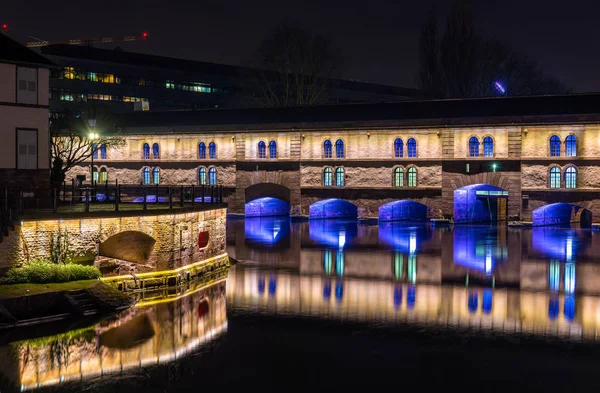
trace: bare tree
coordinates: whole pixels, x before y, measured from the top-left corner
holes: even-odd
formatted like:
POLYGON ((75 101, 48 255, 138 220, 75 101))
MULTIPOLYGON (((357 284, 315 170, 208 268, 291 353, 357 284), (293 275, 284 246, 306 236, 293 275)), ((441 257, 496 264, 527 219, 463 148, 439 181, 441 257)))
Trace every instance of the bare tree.
POLYGON ((113 123, 108 115, 102 115, 98 119, 94 117, 95 123, 94 127, 90 127, 90 117, 84 115, 76 117, 69 113, 64 113, 61 117, 52 119, 50 123, 52 164, 51 175, 51 182, 54 188, 60 186, 64 180, 67 172, 74 167, 90 160, 95 151, 99 150, 103 144, 107 149, 112 147, 121 146, 125 144, 124 138, 117 134, 113 123), (98 132, 97 130, 102 131, 98 133, 98 138, 92 139, 89 135, 91 131, 98 132))
POLYGON ((501 94, 514 95, 556 94, 570 91, 559 80, 545 74, 542 68, 533 60, 517 52, 509 44, 493 39, 488 39, 478 35, 473 24, 471 13, 466 1, 458 0, 447 20, 444 32, 440 37, 436 16, 432 10, 422 26, 419 44, 419 85, 426 93, 436 98, 460 98, 493 96, 501 94), (495 86, 496 81, 502 86, 495 86))
POLYGON ((258 58, 257 65, 257 88, 261 104, 268 106, 282 106, 305 105, 320 103, 326 101, 325 90, 331 83, 331 79, 340 69, 342 62, 342 58, 339 52, 334 48, 330 39, 320 34, 314 34, 300 27, 282 24, 275 28, 261 41, 257 52, 258 58))

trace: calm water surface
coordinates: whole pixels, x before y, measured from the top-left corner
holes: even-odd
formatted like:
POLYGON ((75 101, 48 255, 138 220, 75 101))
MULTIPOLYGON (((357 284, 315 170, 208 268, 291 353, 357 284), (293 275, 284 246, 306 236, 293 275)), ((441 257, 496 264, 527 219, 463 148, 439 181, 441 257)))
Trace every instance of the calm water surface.
POLYGON ((141 293, 136 307, 92 325, 24 330, 0 336, 0 391, 100 391, 133 392, 198 391, 213 386, 263 391, 314 390, 369 386, 428 389, 560 391, 583 388, 594 391, 600 388, 600 232, 570 228, 511 229, 506 227, 464 226, 445 229, 416 224, 392 223, 365 226, 354 221, 329 220, 291 223, 288 218, 229 219, 227 241, 229 254, 240 262, 226 273, 172 290, 141 293))

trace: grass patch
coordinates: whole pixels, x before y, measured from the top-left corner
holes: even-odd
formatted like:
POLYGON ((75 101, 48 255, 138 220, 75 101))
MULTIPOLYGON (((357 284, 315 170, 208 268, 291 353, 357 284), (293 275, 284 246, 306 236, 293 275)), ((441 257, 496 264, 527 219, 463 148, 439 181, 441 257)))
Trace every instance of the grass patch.
POLYGON ((72 263, 64 264, 56 264, 48 262, 43 262, 32 262, 18 268, 11 268, 1 280, 0 278, 0 284, 40 283, 57 283, 82 280, 91 280, 101 278, 101 272, 96 268, 92 266, 86 266, 72 263))
POLYGON ((60 283, 52 283, 38 284, 28 283, 20 284, 0 285, 0 299, 12 298, 47 293, 80 290, 86 289, 98 283, 98 280, 83 280, 81 281, 76 281, 60 283))

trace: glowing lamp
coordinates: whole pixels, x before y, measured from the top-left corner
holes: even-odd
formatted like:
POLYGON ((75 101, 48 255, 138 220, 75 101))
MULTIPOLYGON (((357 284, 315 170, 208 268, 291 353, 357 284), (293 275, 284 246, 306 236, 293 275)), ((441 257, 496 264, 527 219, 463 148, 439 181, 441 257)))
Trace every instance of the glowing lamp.
POLYGON ((496 81, 495 83, 494 81, 494 86, 497 91, 501 94, 505 94, 506 93, 506 89, 502 83, 498 81, 496 81))
POLYGON ((143 32, 142 35, 142 36, 144 39, 147 38, 148 34, 147 32, 143 32))
POLYGON ((2 24, 2 28, 3 30, 7 30, 8 29, 8 25, 6 24, 2 24))

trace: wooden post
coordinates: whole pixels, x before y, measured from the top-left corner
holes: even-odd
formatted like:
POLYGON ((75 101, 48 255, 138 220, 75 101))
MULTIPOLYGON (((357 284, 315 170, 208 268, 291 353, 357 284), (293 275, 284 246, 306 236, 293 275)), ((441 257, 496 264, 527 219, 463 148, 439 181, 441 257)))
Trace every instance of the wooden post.
POLYGON ((191 198, 192 208, 196 207, 195 206, 195 187, 193 184, 191 187, 191 198))
POLYGON ((183 207, 184 207, 184 188, 182 185, 180 188, 180 206, 183 207))
POLYGON ((204 204, 205 202, 205 185, 202 185, 201 199, 201 203, 204 204))
POLYGON ((143 206, 143 210, 147 210, 147 189, 148 188, 144 187, 144 195, 143 206))
POLYGON ((158 199, 159 201, 158 194, 159 190, 159 186, 158 183, 155 187, 155 204, 158 204, 158 199))
POLYGON ((173 209, 172 191, 172 187, 170 186, 168 187, 169 203, 169 209, 173 209))

